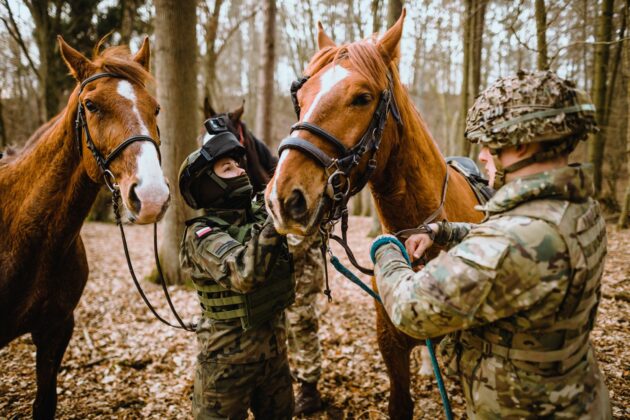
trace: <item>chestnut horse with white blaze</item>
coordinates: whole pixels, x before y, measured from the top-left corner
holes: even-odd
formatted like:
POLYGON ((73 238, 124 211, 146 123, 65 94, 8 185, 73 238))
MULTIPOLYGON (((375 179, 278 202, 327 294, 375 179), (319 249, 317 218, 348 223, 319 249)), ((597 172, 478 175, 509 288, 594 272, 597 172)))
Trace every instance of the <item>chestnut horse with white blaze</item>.
POLYGON ((107 174, 109 185, 118 186, 130 220, 141 224, 157 222, 166 210, 170 197, 169 188, 160 166, 156 117, 159 107, 145 87, 152 79, 148 71, 150 54, 148 38, 134 57, 125 46, 108 48, 90 60, 58 38, 61 55, 78 83, 62 112, 36 131, 20 153, 0 159, 0 268, 0 348, 17 337, 30 332, 36 348, 37 393, 33 407, 33 418, 53 418, 56 410, 56 376, 74 327, 73 312, 80 298, 88 277, 88 263, 79 231, 107 174), (80 128, 74 131, 76 120, 80 128))
MULTIPOLYGON (((398 22, 379 39, 370 39, 338 46, 324 33, 320 23, 318 37, 319 50, 310 61, 297 94, 296 110, 299 114, 299 124, 294 128, 291 147, 283 148, 276 171, 266 190, 266 200, 278 232, 306 235, 315 232, 331 211, 330 172, 324 170, 322 163, 326 161, 316 149, 331 158, 341 158, 339 150, 351 150, 375 129, 374 122, 386 111, 380 144, 372 155, 365 152, 348 177, 349 192, 354 185, 360 188, 367 170, 372 172, 369 182, 384 232, 395 232, 418 226, 439 208, 436 220, 479 222, 483 215, 473 209, 478 200, 464 177, 447 166, 444 158, 400 81, 397 67, 405 10, 398 22), (448 170, 449 174, 445 199, 442 206, 442 193, 448 170), (369 169, 375 160, 376 168, 369 169)), ((389 414, 392 419, 410 419, 413 413, 413 403, 410 393, 410 351, 420 342, 395 329, 381 305, 376 304, 378 344, 388 370, 390 381, 389 414)), ((432 249, 428 257, 434 257, 439 250, 432 249)))

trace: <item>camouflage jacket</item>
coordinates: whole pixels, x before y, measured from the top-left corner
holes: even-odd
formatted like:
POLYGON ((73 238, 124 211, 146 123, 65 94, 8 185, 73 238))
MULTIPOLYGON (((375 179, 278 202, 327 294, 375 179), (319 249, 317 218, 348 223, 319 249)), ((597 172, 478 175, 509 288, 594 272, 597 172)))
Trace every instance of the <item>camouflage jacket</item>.
MULTIPOLYGON (((200 218, 188 227, 182 241, 180 252, 180 263, 190 274, 194 283, 205 285, 215 282, 235 292, 246 293, 264 285, 278 252, 286 245, 286 238, 277 233, 264 208, 256 208, 256 220, 265 220, 265 223, 253 223, 243 211, 233 224, 237 226, 247 224, 251 225, 251 230, 242 243, 224 229, 200 218)), ((203 317, 197 330, 201 354, 212 362, 239 364, 256 362, 286 354, 286 336, 284 312, 279 312, 272 320, 262 325, 244 331, 239 319, 220 321, 203 317)))
POLYGON ((454 246, 447 252, 442 252, 416 274, 411 270, 394 244, 385 244, 376 251, 376 281, 386 310, 395 326, 410 335, 422 339, 451 333, 441 344, 450 372, 459 374, 467 402, 468 416, 472 418, 537 418, 551 416, 562 418, 610 418, 608 394, 588 340, 599 300, 599 289, 605 251, 605 225, 596 202, 588 197, 593 193, 589 166, 567 167, 521 178, 505 185, 490 201, 480 208, 487 213, 486 221, 478 225, 459 223, 447 224, 437 239, 454 246))

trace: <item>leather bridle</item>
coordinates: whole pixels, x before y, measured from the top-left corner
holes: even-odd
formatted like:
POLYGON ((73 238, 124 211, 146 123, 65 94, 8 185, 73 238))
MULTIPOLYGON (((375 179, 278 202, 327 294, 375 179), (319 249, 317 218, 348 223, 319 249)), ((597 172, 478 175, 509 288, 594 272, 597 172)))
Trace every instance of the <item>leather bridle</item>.
MULTIPOLYGON (((349 199, 360 191, 367 183, 377 167, 376 154, 379 148, 387 118, 390 113, 400 127, 402 120, 393 93, 393 85, 391 76, 388 72, 387 78, 388 86, 381 92, 379 100, 371 120, 359 141, 349 149, 336 137, 322 128, 312 123, 299 121, 301 110, 297 96, 299 90, 309 80, 310 76, 305 76, 293 82, 290 90, 293 103, 298 122, 291 127, 290 133, 299 130, 307 131, 330 144, 338 153, 338 157, 332 157, 314 144, 300 137, 290 136, 282 140, 279 146, 278 155, 288 149, 298 150, 311 158, 323 168, 328 178, 325 191, 326 197, 331 200, 331 207, 320 226, 320 233, 322 237, 322 255, 326 259, 326 252, 330 252, 327 240, 332 239, 339 243, 345 250, 351 262, 362 272, 373 275, 373 271, 358 264, 347 242, 348 216, 348 211, 347 207, 349 199), (368 160, 364 172, 358 176, 356 182, 351 182, 354 172, 367 155, 368 160), (334 225, 341 220, 341 238, 333 233, 334 225)), ((331 299, 328 283, 328 276, 326 271, 326 295, 331 299)))
POLYGON ((82 156, 82 138, 84 133, 87 147, 92 154, 103 175, 104 182, 112 194, 112 204, 116 222, 119 227, 129 271, 136 287, 146 305, 158 320, 171 327, 191 332, 195 331, 195 324, 185 324, 175 309, 166 286, 157 251, 157 223, 154 223, 154 254, 156 265, 162 288, 168 304, 179 325, 174 325, 159 315, 146 296, 135 274, 128 249, 120 213, 121 196, 120 189, 113 174, 109 169, 111 162, 117 158, 127 147, 136 142, 143 141, 151 142, 155 147, 161 164, 161 155, 157 141, 148 135, 135 135, 127 138, 117 146, 105 157, 95 144, 89 130, 83 104, 79 98, 86 85, 98 79, 106 77, 124 79, 124 76, 118 74, 103 72, 94 75, 86 79, 81 83, 78 94, 77 116, 75 122, 75 140, 80 156, 82 156))

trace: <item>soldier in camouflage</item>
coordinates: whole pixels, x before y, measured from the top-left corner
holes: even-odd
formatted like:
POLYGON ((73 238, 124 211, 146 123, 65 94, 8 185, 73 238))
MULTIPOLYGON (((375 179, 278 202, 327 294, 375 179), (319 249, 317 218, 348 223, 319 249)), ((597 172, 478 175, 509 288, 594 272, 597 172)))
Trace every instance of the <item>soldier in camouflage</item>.
POLYGON ((472 419, 524 418, 611 419, 611 409, 607 390, 589 339, 600 299, 600 284, 606 251, 605 223, 595 200, 590 165, 568 165, 568 155, 587 134, 596 130, 593 104, 573 84, 548 71, 532 73, 520 72, 514 76, 500 79, 477 98, 467 117, 466 138, 483 146, 479 158, 485 164, 490 180, 498 190, 495 196, 481 208, 488 215, 481 225, 442 222, 428 226, 434 234, 412 235, 404 246, 392 236, 382 236, 373 243, 372 251, 378 288, 392 322, 406 333, 419 339, 450 334, 440 344, 448 372, 459 375, 467 403, 467 414, 472 419), (432 243, 450 248, 428 263, 421 271, 414 273, 408 265, 404 252, 417 259, 432 243))
POLYGON ((252 201, 250 180, 238 163, 245 151, 233 134, 223 131, 221 121, 215 120, 205 124, 212 137, 185 161, 180 171, 180 189, 186 202, 195 209, 204 209, 204 215, 188 222, 181 246, 180 259, 182 266, 189 271, 201 302, 202 316, 197 329, 199 351, 194 376, 193 414, 196 419, 246 419, 250 408, 256 418, 288 419, 292 417, 294 403, 291 377, 286 350, 286 329, 284 311, 294 300, 295 288, 291 259, 285 237, 278 234, 266 212, 262 200, 252 201))
POLYGON ((307 237, 288 235, 289 248, 294 258, 295 277, 297 282, 295 302, 286 311, 289 328, 288 333, 290 357, 294 375, 298 382, 298 391, 296 397, 294 415, 309 414, 320 409, 322 404, 317 385, 321 375, 321 351, 318 333, 319 327, 317 308, 317 296, 322 292, 324 273, 323 258, 320 250, 321 240, 318 235, 307 237))

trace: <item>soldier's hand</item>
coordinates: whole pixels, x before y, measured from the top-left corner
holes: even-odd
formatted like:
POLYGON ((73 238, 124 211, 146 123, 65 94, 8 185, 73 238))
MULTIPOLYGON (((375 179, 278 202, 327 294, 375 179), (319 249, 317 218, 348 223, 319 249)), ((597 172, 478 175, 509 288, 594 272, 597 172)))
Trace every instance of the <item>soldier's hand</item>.
POLYGON ((433 241, 428 234, 422 233, 418 233, 410 236, 405 242, 405 246, 406 250, 412 261, 419 259, 426 251, 429 248, 433 245, 433 241))

